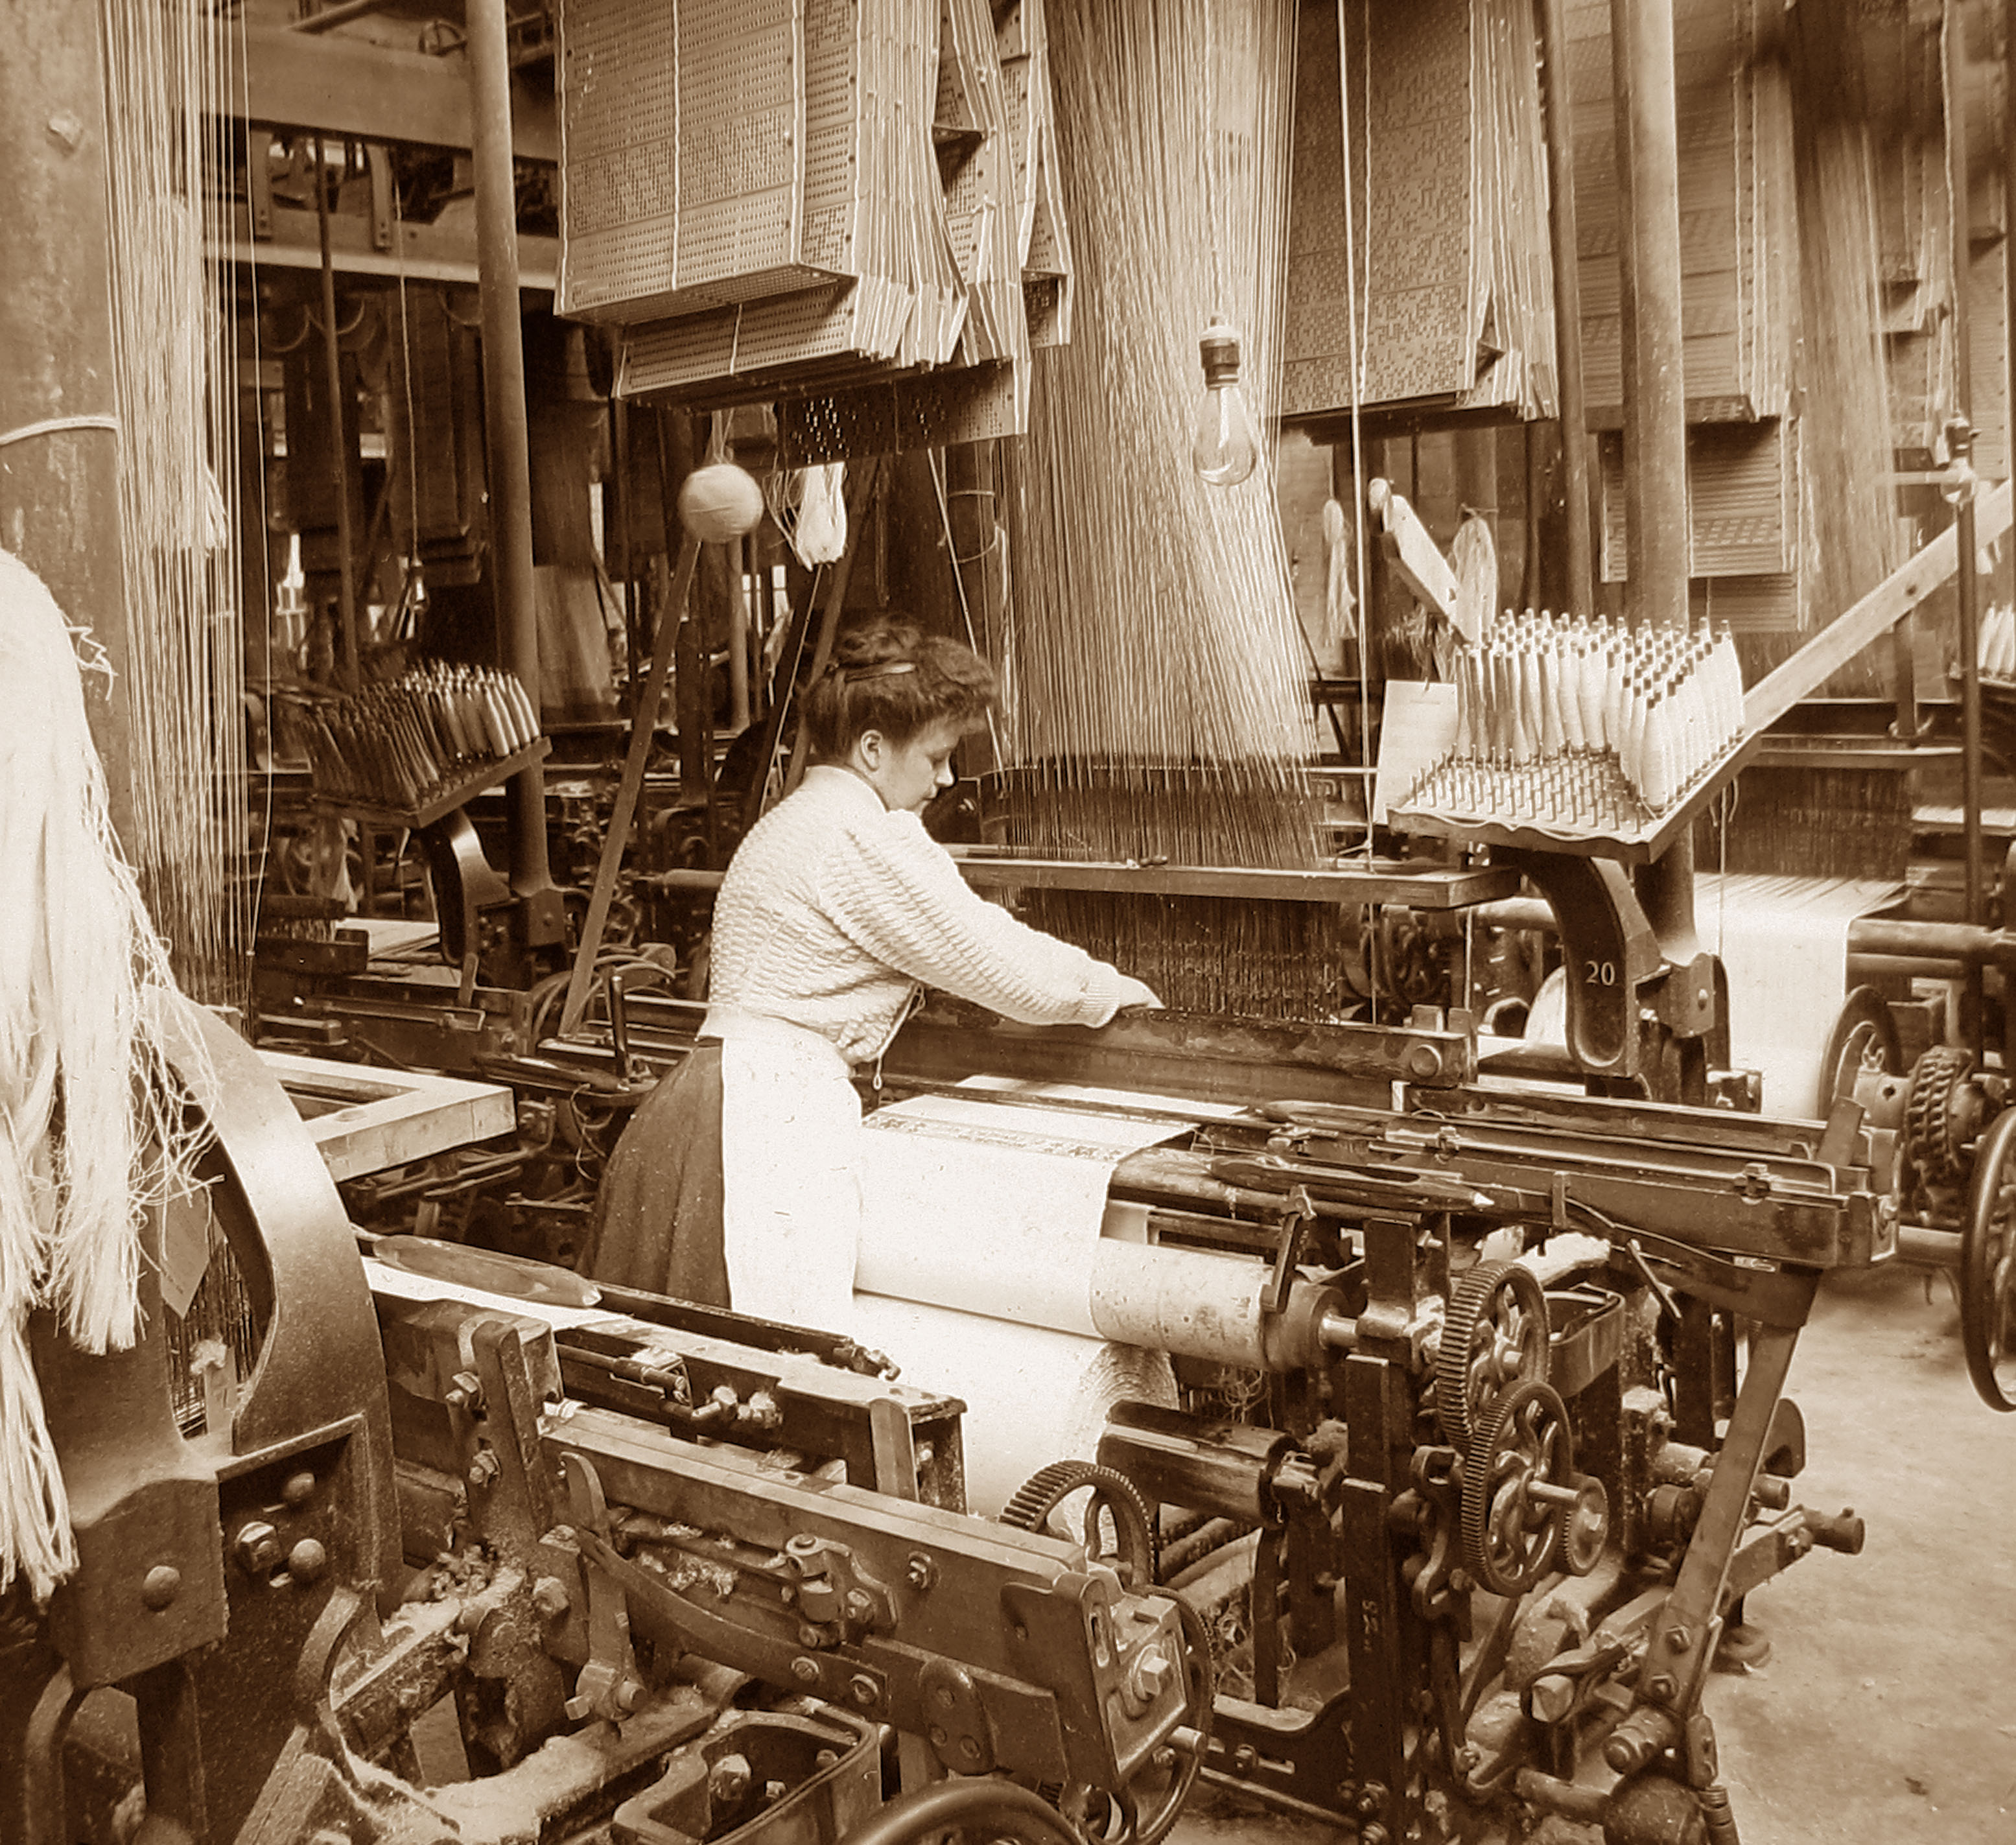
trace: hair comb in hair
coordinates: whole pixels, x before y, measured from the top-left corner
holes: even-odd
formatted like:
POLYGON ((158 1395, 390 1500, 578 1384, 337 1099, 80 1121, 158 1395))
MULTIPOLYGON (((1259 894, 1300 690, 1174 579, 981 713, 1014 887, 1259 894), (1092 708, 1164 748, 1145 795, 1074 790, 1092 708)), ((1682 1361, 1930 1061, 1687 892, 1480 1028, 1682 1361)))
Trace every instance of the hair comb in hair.
POLYGON ((913 673, 917 670, 916 661, 904 661, 854 668, 841 668, 845 683, 850 685, 874 679, 913 673))

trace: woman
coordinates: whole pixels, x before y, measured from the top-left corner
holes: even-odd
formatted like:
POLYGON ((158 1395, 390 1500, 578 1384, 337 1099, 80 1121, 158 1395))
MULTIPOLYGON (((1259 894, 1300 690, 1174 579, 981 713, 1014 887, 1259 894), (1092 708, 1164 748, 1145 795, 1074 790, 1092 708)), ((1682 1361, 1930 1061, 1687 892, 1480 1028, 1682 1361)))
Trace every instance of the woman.
POLYGON ((949 759, 958 741, 983 723, 995 696, 991 669, 967 647, 907 626, 884 625, 845 636, 803 707, 813 762, 801 786, 754 827, 733 856, 715 907, 711 1002, 697 1050, 640 1108, 611 1159, 585 1267, 596 1278, 836 1331, 848 1330, 862 1207, 857 1168, 861 1109, 850 1073, 878 1061, 926 984, 1026 1023, 1105 1025, 1121 1007, 1160 1004, 1150 989, 1075 947, 1025 926, 967 888, 950 856, 924 831, 920 812, 952 779, 949 759))

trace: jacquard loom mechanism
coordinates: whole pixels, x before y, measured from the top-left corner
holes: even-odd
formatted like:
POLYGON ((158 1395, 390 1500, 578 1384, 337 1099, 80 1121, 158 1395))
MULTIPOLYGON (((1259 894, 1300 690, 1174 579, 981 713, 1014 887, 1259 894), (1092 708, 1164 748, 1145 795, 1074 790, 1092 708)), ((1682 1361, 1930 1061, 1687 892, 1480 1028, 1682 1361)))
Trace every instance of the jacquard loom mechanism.
MULTIPOLYGON (((1601 1825, 1606 1840, 1733 1836, 1701 1693, 1708 1663, 1749 1591, 1815 1548, 1859 1548, 1860 1523, 1792 1503, 1804 1436, 1781 1386, 1821 1277, 1899 1254, 1898 1197, 1928 1223, 1965 1195, 1971 1144, 1978 1210, 1962 1230, 1911 1229, 1964 1247, 1971 1362, 1997 1365, 2008 1321, 2005 1159, 2016 1122, 1967 1071, 1903 1086, 1868 1072, 1872 1112, 1913 1122, 1903 1141, 1846 1100, 1824 1126, 1615 1100, 1479 1090, 1460 1037, 1427 1083, 1399 1083, 1370 1029, 1330 1083, 1379 1101, 1270 1101, 1120 1163, 1112 1195, 1145 1205, 1170 1268, 1222 1265, 1229 1317, 1181 1313, 1142 1250, 1109 1304, 1118 1333, 1173 1352, 1186 1407, 1120 1404, 1091 1463, 1046 1468, 995 1524, 964 1516, 959 1405, 885 1378, 878 1358, 832 1338, 610 1289, 592 1306, 574 1280, 387 1238, 365 1275, 326 1170, 259 1061, 218 1029, 218 1254, 206 1288, 239 1289, 253 1331, 234 1360, 208 1350, 178 1432, 162 1331, 121 1359, 46 1353, 85 1563, 13 1660, 37 1692, 10 1712, 0 1758, 28 1840, 113 1836, 108 1807, 144 1766, 151 1837, 291 1840, 328 1825, 358 1838, 557 1835, 599 1812, 625 1842, 769 1834, 817 1805, 833 1836, 875 1809, 890 1736, 908 1773, 1013 1777, 1044 1789, 1089 1839, 1153 1840, 1202 1772, 1390 1843, 1539 1808, 1601 1825), (418 1789, 416 1721, 451 1695, 472 1780, 418 1789), (1257 1376, 1244 1420, 1215 1393, 1228 1353, 1257 1376), (116 1684, 135 1700, 139 1753, 98 1696, 116 1684)), ((1263 1093, 1296 1077, 1258 1065, 1198 1068, 1197 1081, 1263 1093)), ((1022 1808, 995 1816, 1016 1836, 1045 1836, 1022 1808)))

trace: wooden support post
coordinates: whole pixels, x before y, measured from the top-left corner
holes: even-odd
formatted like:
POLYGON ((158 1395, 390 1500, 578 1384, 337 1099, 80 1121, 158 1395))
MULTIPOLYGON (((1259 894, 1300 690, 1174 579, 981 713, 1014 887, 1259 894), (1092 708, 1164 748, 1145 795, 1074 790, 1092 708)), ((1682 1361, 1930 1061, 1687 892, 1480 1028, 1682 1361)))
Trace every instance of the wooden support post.
POLYGON ((1595 614, 1586 408, 1582 377, 1579 240, 1575 194, 1571 101, 1563 0, 1535 0, 1542 57, 1560 426, 1566 485, 1568 596, 1570 609, 1586 617, 1595 614))
POLYGON ((1689 538, 1672 0, 1611 0, 1622 277, 1622 322, 1626 528, 1629 576, 1627 607, 1632 622, 1685 625, 1688 616, 1689 538))
MULTIPOLYGON (((499 663, 517 676, 538 713, 542 696, 531 525, 528 423, 521 321, 506 0, 467 0, 466 22, 471 106, 493 586, 496 604, 499 663)), ((522 899, 549 892, 542 769, 536 761, 507 783, 511 888, 522 899)), ((560 939, 562 912, 556 899, 542 907, 542 924, 528 939, 528 945, 560 939)))
POLYGON ((111 664, 114 678, 85 675, 85 697, 94 737, 106 769, 112 820, 130 856, 135 852, 131 759, 124 704, 129 683, 127 610, 120 537, 120 445, 114 396, 106 141, 97 7, 79 1, 0 0, 0 27, 7 50, 0 60, 0 194, 7 200, 6 272, 0 287, 0 544, 40 575, 70 622, 88 627, 111 664))

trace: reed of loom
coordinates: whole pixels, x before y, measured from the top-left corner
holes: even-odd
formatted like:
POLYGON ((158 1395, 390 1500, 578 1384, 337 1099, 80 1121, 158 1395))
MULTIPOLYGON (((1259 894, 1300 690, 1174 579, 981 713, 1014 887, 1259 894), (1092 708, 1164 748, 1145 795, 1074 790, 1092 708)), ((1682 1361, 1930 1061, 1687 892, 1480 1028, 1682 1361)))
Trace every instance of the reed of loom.
MULTIPOLYGON (((1067 208, 1078 257, 1078 306, 1071 345, 1039 355, 1027 440, 1003 456, 1013 575, 1003 649, 1005 771, 998 790, 1000 828, 1017 849, 1037 856, 1276 867, 1314 863, 1314 813, 1304 766, 1312 741, 1305 665, 1268 465, 1233 488, 1206 488, 1190 469, 1192 420, 1202 386, 1197 337, 1214 314, 1230 319, 1244 333, 1244 385, 1262 422, 1274 398, 1280 354, 1294 9, 1271 0, 1212 0, 1195 9, 1118 0, 1051 13, 1052 58, 1067 208)), ((1026 892, 1029 919, 1118 963, 1178 1009, 1297 1018, 1330 1016, 1353 1004, 1334 908, 1075 892, 1026 892)))

